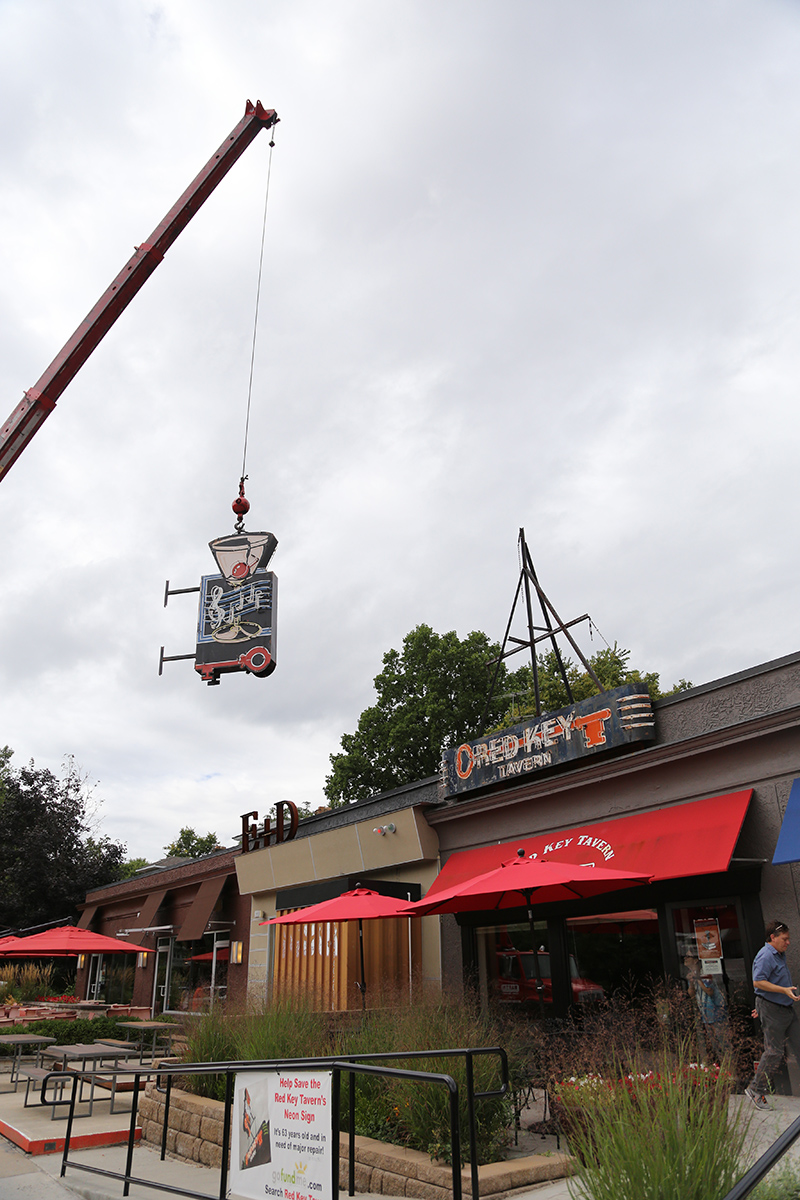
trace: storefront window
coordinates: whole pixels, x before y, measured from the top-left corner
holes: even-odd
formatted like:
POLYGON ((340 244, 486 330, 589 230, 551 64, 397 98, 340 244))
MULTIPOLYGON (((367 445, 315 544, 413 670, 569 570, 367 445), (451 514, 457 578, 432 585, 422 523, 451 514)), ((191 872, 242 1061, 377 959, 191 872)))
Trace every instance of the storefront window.
POLYGON ((548 925, 545 921, 535 923, 535 943, 538 952, 534 955, 534 937, 529 923, 482 927, 477 928, 478 966, 478 985, 483 1005, 497 1003, 525 1010, 539 1006, 540 991, 542 1004, 551 1008, 553 1001, 548 925))
POLYGON ((735 904, 724 904, 673 908, 672 917, 679 962, 683 965, 685 977, 686 957, 696 956, 708 972, 722 978, 727 992, 732 997, 747 1003, 748 979, 743 952, 740 929, 735 904))
POLYGON ((651 908, 607 913, 568 919, 566 923, 570 963, 574 973, 571 981, 572 1003, 580 1005, 600 1000, 624 988, 632 998, 649 990, 663 975, 662 959, 657 912, 651 908))
POLYGON ((130 1004, 133 994, 134 970, 128 955, 114 954, 112 955, 94 955, 90 956, 86 999, 112 1004, 130 1004))
MULTIPOLYGON (((164 946, 163 962, 159 961, 162 972, 156 982, 157 996, 164 996, 163 1011, 201 1012, 210 1010, 216 1001, 225 999, 227 992, 227 977, 229 950, 229 933, 215 932, 189 943, 172 940, 171 953, 167 954, 164 946)), ((161 960, 161 942, 169 939, 159 939, 159 960, 161 960)))
POLYGON ((683 980, 696 1009, 696 1020, 698 1032, 705 1042, 707 1051, 712 1057, 723 1053, 727 1047, 729 1032, 729 1016, 732 1006, 743 1005, 748 1006, 748 981, 736 908, 734 904, 714 905, 672 908, 672 920, 677 951, 683 980))

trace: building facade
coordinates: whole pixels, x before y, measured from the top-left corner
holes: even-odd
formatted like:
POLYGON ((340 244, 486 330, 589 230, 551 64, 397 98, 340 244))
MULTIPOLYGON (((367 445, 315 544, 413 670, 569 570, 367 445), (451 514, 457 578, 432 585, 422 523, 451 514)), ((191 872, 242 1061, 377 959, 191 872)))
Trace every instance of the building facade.
POLYGON ((197 860, 166 860, 137 873, 135 877, 88 892, 79 925, 103 934, 127 940, 140 947, 134 966, 121 955, 89 955, 79 958, 76 986, 80 998, 149 1007, 153 1014, 207 1010, 218 998, 244 1002, 247 988, 247 941, 249 930, 249 903, 239 895, 234 862, 237 850, 220 850, 197 860))
POLYGON ((771 865, 792 781, 800 774, 800 655, 796 654, 656 702, 652 740, 553 769, 505 780, 438 804, 426 817, 438 836, 443 869, 434 890, 491 867, 521 851, 526 855, 648 872, 651 883, 604 896, 537 907, 535 947, 523 913, 472 913, 443 919, 443 981, 451 985, 466 975, 484 992, 512 1004, 532 999, 533 950, 549 978, 545 999, 550 1012, 563 1013, 572 1003, 587 1003, 619 987, 668 976, 684 977, 687 958, 700 955, 730 1001, 751 1005, 750 964, 764 940, 764 918, 777 917, 798 928, 798 865, 771 865))
MULTIPOLYGON (((592 898, 536 906, 533 931, 523 908, 363 923, 367 989, 372 1001, 412 1002, 420 987, 458 991, 471 982, 486 1001, 560 1015, 624 988, 643 990, 665 975, 683 979, 689 958, 699 957, 729 1004, 751 1005, 750 965, 763 940, 763 920, 775 917, 800 930, 798 864, 771 864, 792 784, 800 775, 800 654, 795 654, 655 702, 648 740, 594 746, 589 756, 548 765, 544 756, 462 793, 449 794, 443 779, 431 778, 340 809, 321 811, 290 830, 243 837, 243 844, 190 863, 167 864, 88 895, 83 925, 142 946, 129 997, 158 1011, 197 1011, 217 997, 268 1003, 303 992, 328 1011, 359 1008, 356 930, 351 922, 272 927, 262 922, 361 886, 414 901, 522 854, 557 861, 642 871, 650 882, 592 898)), ((86 962, 78 981, 89 999, 97 994, 105 964, 86 962)), ((790 965, 800 979, 800 963, 790 948, 790 965)))

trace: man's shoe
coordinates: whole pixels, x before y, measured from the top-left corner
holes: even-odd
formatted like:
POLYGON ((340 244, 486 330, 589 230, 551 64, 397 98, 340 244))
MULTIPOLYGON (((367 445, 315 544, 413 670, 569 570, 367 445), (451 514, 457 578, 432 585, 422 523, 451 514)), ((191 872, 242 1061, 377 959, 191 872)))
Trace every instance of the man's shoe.
POLYGON ((764 1110, 771 1110, 771 1106, 763 1093, 757 1092, 753 1087, 749 1086, 745 1090, 745 1094, 757 1109, 764 1110))

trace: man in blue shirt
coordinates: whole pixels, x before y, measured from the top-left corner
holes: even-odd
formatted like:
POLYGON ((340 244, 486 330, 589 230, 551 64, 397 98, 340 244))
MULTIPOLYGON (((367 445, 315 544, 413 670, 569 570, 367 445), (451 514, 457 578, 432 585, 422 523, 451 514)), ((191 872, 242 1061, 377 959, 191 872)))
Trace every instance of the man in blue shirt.
POLYGON ((761 1021, 764 1038, 764 1050, 751 1083, 745 1088, 745 1093, 758 1109, 770 1109, 765 1093, 769 1085, 768 1075, 777 1071, 782 1063, 787 1041, 800 1065, 800 1021, 794 1006, 800 999, 797 988, 793 986, 786 959, 786 951, 790 943, 789 928, 784 922, 772 921, 766 927, 766 944, 757 954, 753 963, 753 982, 756 998, 756 1009, 761 1021))

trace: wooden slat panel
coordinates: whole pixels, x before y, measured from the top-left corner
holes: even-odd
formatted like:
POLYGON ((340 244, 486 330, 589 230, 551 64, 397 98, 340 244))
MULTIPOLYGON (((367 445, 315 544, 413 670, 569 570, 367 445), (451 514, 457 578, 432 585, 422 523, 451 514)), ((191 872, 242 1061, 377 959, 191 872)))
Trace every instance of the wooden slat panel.
MULTIPOLYGON (((274 926, 276 940, 273 977, 273 994, 277 996, 304 996, 316 1007, 324 1011, 340 1011, 361 1007, 361 995, 355 985, 360 978, 360 964, 357 921, 347 922, 324 922, 274 926)), ((368 1006, 412 1002, 412 975, 419 972, 421 964, 421 943, 419 923, 402 918, 364 921, 364 948, 368 1006)))

